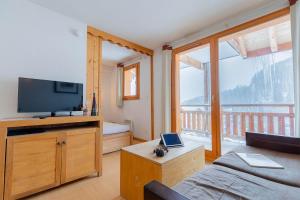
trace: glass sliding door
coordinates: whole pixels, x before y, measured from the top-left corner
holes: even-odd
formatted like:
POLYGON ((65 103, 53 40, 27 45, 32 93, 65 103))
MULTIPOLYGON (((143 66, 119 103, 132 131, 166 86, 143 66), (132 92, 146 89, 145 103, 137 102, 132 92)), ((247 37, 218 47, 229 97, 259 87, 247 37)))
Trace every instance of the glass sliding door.
POLYGON ((172 100, 171 104, 172 110, 172 130, 180 132, 204 145, 206 149, 206 158, 213 159, 241 145, 245 145, 245 131, 293 137, 300 137, 299 133, 295 133, 294 94, 293 65, 290 16, 287 8, 262 17, 256 21, 251 21, 224 31, 177 48, 173 50, 172 71, 172 100))
POLYGON ((182 134, 195 140, 204 145, 206 150, 210 152, 212 151, 212 136, 211 97, 211 44, 205 44, 193 49, 183 52, 178 55, 179 69, 179 86, 180 118, 180 130, 182 134))
POLYGON ((294 98, 293 65, 291 35, 291 28, 289 16, 287 15, 245 30, 227 36, 219 39, 219 80, 221 112, 220 118, 221 148, 222 155, 237 146, 245 143, 245 131, 296 137, 294 126, 294 98))

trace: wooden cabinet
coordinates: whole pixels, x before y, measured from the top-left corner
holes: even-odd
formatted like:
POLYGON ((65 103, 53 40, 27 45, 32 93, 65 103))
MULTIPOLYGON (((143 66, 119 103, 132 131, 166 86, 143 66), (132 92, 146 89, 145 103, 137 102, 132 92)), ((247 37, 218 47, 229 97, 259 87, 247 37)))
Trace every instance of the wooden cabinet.
POLYGON ((187 138, 182 137, 185 146, 178 148, 170 148, 168 153, 163 157, 157 157, 152 153, 154 148, 159 144, 160 140, 155 140, 142 143, 123 148, 122 148, 121 152, 120 175, 120 190, 122 198, 129 200, 140 200, 144 199, 144 185, 153 180, 156 180, 170 187, 171 187, 204 167, 205 163, 205 151, 204 146, 187 138))
POLYGON ((60 184, 61 147, 58 145, 61 139, 58 134, 42 134, 40 135, 36 135, 13 137, 9 137, 7 140, 7 148, 5 182, 5 199, 14 199, 22 197, 32 193, 54 187, 60 184))
POLYGON ((128 146, 132 143, 133 138, 132 133, 128 131, 129 132, 120 133, 116 134, 112 134, 106 135, 103 137, 103 152, 104 154, 120 150, 122 148, 128 146))
POLYGON ((93 128, 78 128, 47 132, 42 134, 18 136, 8 137, 7 142, 5 185, 5 199, 17 199, 41 191, 58 186, 62 184, 91 174, 98 171, 97 166, 97 161, 99 165, 100 154, 97 153, 99 148, 96 141, 99 128, 91 127, 93 128))
POLYGON ((96 172, 96 128, 92 128, 88 129, 78 129, 67 132, 65 138, 62 143, 62 169, 61 182, 63 183, 71 181, 88 175, 96 172))

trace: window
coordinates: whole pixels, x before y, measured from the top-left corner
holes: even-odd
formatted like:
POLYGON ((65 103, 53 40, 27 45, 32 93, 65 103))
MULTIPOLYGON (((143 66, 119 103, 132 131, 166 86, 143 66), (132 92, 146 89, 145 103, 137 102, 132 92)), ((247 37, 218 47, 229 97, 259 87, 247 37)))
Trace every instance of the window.
POLYGON ((230 29, 196 41, 177 48, 173 49, 171 77, 172 86, 171 97, 172 122, 171 127, 172 131, 183 133, 206 146, 206 158, 212 160, 238 146, 245 144, 245 132, 253 132, 292 137, 300 137, 295 130, 294 86, 294 76, 293 55, 289 9, 284 9, 263 17, 259 20, 248 22, 230 29), (206 43, 210 45, 210 49, 205 47, 206 43))
POLYGON ((211 113, 211 83, 210 68, 211 54, 210 52, 211 48, 211 44, 205 44, 194 49, 190 49, 188 52, 184 52, 179 56, 180 66, 179 72, 180 84, 179 82, 180 90, 180 98, 181 132, 187 135, 187 137, 191 137, 204 144, 206 150, 212 151, 212 135, 211 130, 212 132, 211 113))
POLYGON ((140 64, 138 63, 128 66, 124 67, 123 78, 123 99, 126 100, 135 100, 139 99, 139 90, 140 76, 140 72, 139 70, 140 64))
POLYGON ((295 131, 294 102, 293 57, 291 33, 291 24, 289 15, 287 15, 227 36, 219 39, 219 74, 221 113, 221 146, 222 154, 231 151, 233 147, 245 142, 245 131, 292 137, 299 137, 295 131))

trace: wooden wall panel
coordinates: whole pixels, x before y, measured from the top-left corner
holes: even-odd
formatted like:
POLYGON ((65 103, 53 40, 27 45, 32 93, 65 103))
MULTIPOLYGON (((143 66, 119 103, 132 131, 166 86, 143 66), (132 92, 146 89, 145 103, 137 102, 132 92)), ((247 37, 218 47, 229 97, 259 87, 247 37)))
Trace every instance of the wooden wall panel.
MULTIPOLYGON (((86 105, 90 113, 92 105, 93 92, 96 88, 97 103, 98 107, 102 108, 101 93, 101 82, 100 78, 102 67, 102 41, 108 41, 112 43, 135 51, 146 55, 150 56, 151 60, 151 75, 150 73, 151 79, 151 113, 150 111, 151 119, 151 134, 150 136, 153 140, 154 136, 154 77, 154 68, 153 59, 154 51, 147 48, 124 39, 114 35, 105 32, 90 26, 88 26, 87 35, 88 35, 87 40, 87 82, 86 91, 87 89, 86 98, 86 105), (100 99, 100 103, 98 103, 98 99, 100 99), (96 84, 98 81, 98 85, 96 84)), ((101 109, 98 109, 99 115, 102 116, 101 109)))
POLYGON ((89 34, 87 36, 87 62, 86 87, 86 105, 88 109, 89 113, 91 111, 93 94, 93 61, 94 43, 95 37, 89 34))
POLYGON ((99 113, 101 105, 101 101, 98 100, 101 99, 100 83, 101 63, 102 47, 101 49, 102 44, 102 40, 98 37, 92 35, 88 33, 87 40, 87 64, 86 85, 86 103, 89 113, 90 113, 92 107, 93 95, 94 91, 95 93, 97 105, 97 110, 99 113))

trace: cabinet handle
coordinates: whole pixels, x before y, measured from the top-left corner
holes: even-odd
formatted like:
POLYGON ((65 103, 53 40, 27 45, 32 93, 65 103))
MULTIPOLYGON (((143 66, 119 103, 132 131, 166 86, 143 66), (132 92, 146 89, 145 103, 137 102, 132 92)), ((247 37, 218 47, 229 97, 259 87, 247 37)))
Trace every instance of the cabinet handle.
POLYGON ((65 145, 66 143, 66 141, 62 141, 62 144, 65 145))
POLYGON ((59 142, 57 142, 57 145, 61 145, 61 143, 59 142))

